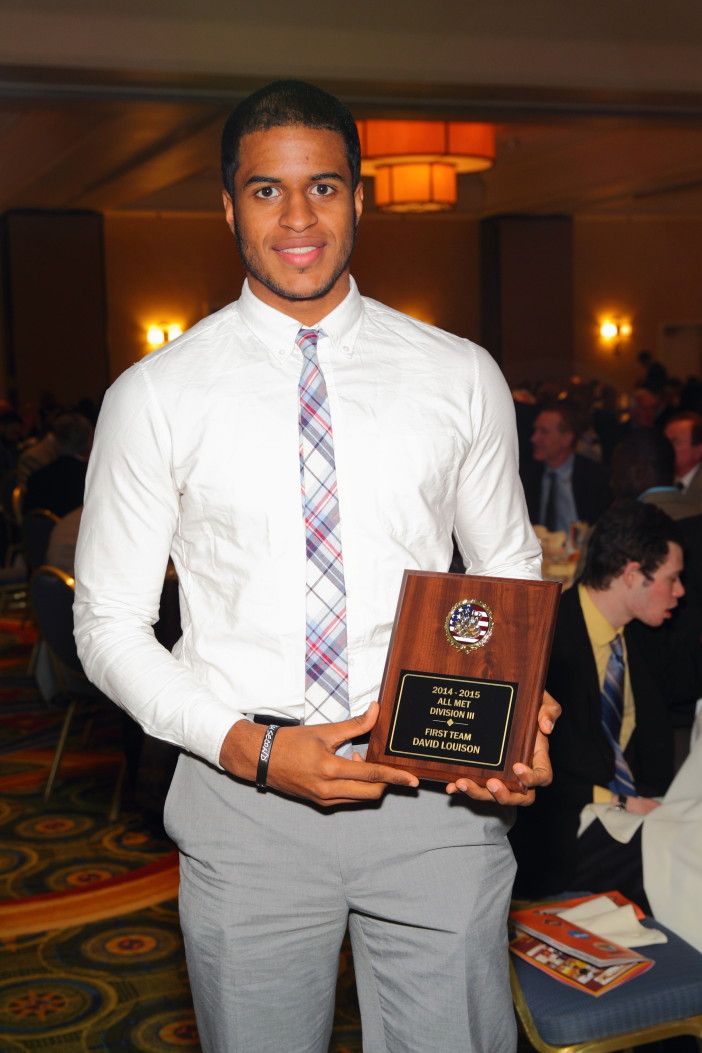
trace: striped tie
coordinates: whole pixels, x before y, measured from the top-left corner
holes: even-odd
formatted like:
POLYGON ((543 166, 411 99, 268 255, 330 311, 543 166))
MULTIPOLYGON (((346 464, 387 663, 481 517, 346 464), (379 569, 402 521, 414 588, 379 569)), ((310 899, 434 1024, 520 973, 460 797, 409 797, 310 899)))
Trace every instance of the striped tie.
POLYGON ((638 796, 632 773, 624 756, 619 740, 620 736, 623 710, 624 672, 623 646, 621 634, 617 634, 610 643, 611 651, 606 670, 601 696, 601 716, 603 729, 614 752, 615 764, 615 775, 608 785, 612 792, 629 796, 638 796))
POLYGON ((306 538, 306 649, 305 724, 333 723, 350 717, 347 660, 346 597, 339 524, 339 512, 331 420, 326 385, 317 358, 317 331, 302 328, 295 339, 303 357, 299 389, 300 466, 302 501, 306 538))

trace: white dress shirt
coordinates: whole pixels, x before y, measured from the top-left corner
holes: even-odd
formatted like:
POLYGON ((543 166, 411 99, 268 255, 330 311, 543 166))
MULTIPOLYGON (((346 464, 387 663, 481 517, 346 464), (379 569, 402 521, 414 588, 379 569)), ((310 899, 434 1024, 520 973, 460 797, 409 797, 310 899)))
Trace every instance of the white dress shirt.
POLYGON ((682 476, 676 478, 676 483, 680 484, 681 487, 684 492, 688 491, 691 483, 702 470, 701 466, 698 464, 692 467, 689 471, 682 476))
MULTIPOLYGON (((88 474, 76 565, 75 631, 80 657, 89 678, 152 733, 218 765, 223 738, 240 716, 257 712, 301 718, 305 707, 305 539, 300 490, 298 396, 301 355, 294 342, 300 323, 261 302, 245 284, 240 298, 127 370, 108 391, 99 419, 88 474), (183 636, 170 655, 152 635, 169 553, 178 572, 183 636)), ((404 568, 445 571, 450 564, 454 529, 469 573, 534 578, 540 573, 540 548, 529 523, 517 467, 517 445, 512 398, 497 365, 484 349, 361 297, 352 280, 349 295, 319 324, 318 357, 326 379, 332 419, 347 600, 349 692, 352 715, 361 714, 377 696, 404 568)))

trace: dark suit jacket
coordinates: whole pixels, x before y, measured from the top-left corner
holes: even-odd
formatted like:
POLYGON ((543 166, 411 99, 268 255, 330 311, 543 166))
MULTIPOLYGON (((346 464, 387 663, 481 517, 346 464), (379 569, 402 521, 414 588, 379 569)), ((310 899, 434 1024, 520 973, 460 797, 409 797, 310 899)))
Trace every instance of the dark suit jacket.
MULTIPOLYGON (((578 518, 592 525, 610 504, 612 499, 607 472, 601 465, 582 455, 575 454, 572 477, 572 487, 578 518)), ((539 522, 541 484, 545 468, 544 463, 532 461, 523 465, 522 476, 530 521, 534 523, 539 522)))
MULTIPOLYGON (((579 814, 585 804, 591 801, 593 785, 607 786, 614 774, 614 755, 603 731, 600 716, 600 694, 596 665, 575 586, 562 595, 547 680, 547 688, 562 706, 562 714, 552 734, 550 747, 554 773, 553 786, 538 791, 535 805, 520 812, 512 841, 521 871, 521 891, 532 896, 567 889, 576 861, 579 814)), ((673 776, 673 741, 671 724, 665 700, 649 667, 645 648, 629 625, 625 630, 629 674, 634 698, 636 726, 625 753, 640 794, 654 797, 665 792, 673 776)))
POLYGON ((630 631, 647 655, 651 669, 667 702, 675 727, 690 728, 694 719, 696 700, 702 696, 702 514, 677 520, 676 526, 682 535, 684 554, 684 567, 682 578, 686 591, 671 619, 659 629, 652 629, 638 622, 631 623, 630 631))
POLYGON ((35 509, 47 509, 62 517, 83 504, 87 463, 72 456, 60 456, 56 460, 32 473, 28 479, 23 508, 26 512, 35 509))

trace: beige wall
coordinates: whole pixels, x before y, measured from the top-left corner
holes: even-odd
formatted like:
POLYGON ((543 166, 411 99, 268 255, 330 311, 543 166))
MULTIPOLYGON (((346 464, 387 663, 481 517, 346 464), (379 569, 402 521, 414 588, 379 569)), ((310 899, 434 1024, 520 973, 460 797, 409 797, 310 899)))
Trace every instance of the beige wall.
POLYGON ((186 329, 207 314, 232 300, 241 284, 242 274, 232 237, 222 218, 217 216, 131 215, 122 213, 105 216, 105 245, 107 290, 108 342, 111 380, 147 352, 146 332, 148 325, 174 321, 186 329))
MULTIPOLYGON (((111 378, 147 352, 146 329, 151 323, 176 322, 185 328, 237 296, 243 276, 233 241, 222 217, 127 214, 106 215, 105 235, 108 300, 108 338, 111 378)), ((389 217, 370 214, 362 221, 352 269, 364 293, 439 326, 475 339, 478 333, 478 225, 470 219, 389 217)))
POLYGON ((362 219, 354 260, 353 270, 362 292, 412 316, 474 340, 479 339, 479 229, 476 221, 466 217, 394 217, 370 213, 362 219))
POLYGON ((641 349, 650 349, 665 359, 661 327, 671 323, 702 323, 702 219, 676 218, 576 217, 574 227, 574 368, 586 376, 605 379, 623 387, 628 386, 640 371, 635 356, 641 349), (600 319, 607 314, 631 320, 633 334, 617 348, 604 345, 597 332, 600 319))
MULTIPOLYGON (((585 217, 574 221, 574 311, 572 360, 567 347, 555 370, 563 375, 573 370, 626 388, 640 372, 634 357, 643 347, 662 354, 661 332, 663 324, 702 322, 702 221, 585 217), (634 335, 617 350, 603 345, 597 334, 599 321, 607 314, 631 320, 634 335)), ((113 378, 146 351, 145 334, 147 324, 174 321, 186 327, 236 297, 243 276, 233 242, 223 220, 216 216, 119 215, 107 215, 105 225, 110 373, 113 378)), ((473 219, 453 217, 389 217, 371 213, 363 217, 352 268, 363 292, 410 314, 473 339, 479 339, 479 264, 478 225, 473 219)), ((533 378, 538 379, 544 363, 532 366, 533 378)), ((524 261, 525 272, 536 264, 533 256, 524 261)), ((552 305, 554 320, 560 310, 557 296, 552 305)))

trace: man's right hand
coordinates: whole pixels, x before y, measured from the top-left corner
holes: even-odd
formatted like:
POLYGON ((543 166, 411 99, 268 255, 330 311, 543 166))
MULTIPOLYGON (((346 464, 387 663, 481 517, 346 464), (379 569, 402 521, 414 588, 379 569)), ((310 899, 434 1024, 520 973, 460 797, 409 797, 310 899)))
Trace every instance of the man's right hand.
MULTIPOLYGON (((337 723, 280 728, 274 739, 268 770, 267 786, 286 794, 305 799, 324 807, 379 799, 390 785, 418 787, 418 779, 409 773, 386 765, 365 762, 357 753, 352 761, 336 755, 336 751, 342 744, 370 732, 377 719, 379 707, 374 701, 363 715, 337 723)), ((220 754, 220 763, 224 769, 242 780, 255 781, 259 755, 266 727, 244 719, 234 724, 225 738, 220 754)))

